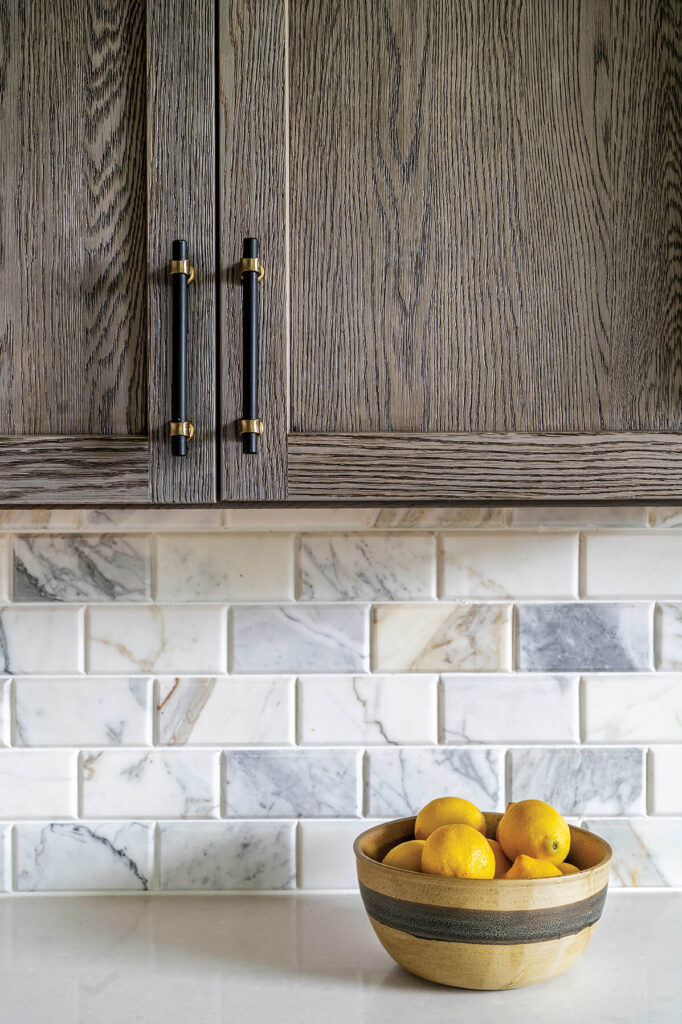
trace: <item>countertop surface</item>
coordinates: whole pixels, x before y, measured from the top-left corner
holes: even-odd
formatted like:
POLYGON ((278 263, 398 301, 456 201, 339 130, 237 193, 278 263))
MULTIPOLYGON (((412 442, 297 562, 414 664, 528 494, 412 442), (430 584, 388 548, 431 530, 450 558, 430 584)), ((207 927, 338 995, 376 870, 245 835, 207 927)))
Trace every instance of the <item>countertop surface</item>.
POLYGON ((320 894, 147 897, 82 897, 8 898, 0 901, 0 1019, 3 1024, 109 1024, 185 1024, 260 1024, 300 1022, 398 1024, 402 1022, 464 1020, 531 1024, 567 1020, 583 1022, 682 1022, 682 893, 611 892, 600 923, 585 954, 566 974, 543 985, 506 992, 475 992, 444 988, 415 978, 394 964, 376 941, 357 894, 320 894))

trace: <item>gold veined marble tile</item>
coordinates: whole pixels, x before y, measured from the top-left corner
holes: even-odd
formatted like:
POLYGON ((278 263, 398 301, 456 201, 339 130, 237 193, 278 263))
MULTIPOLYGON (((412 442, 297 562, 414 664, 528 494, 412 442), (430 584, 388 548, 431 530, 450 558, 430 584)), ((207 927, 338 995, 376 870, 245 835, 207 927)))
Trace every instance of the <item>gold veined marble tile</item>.
POLYGON ((372 615, 372 669, 377 672, 504 671, 510 667, 511 636, 511 606, 506 604, 455 604, 441 602, 432 604, 385 604, 373 606, 372 615))

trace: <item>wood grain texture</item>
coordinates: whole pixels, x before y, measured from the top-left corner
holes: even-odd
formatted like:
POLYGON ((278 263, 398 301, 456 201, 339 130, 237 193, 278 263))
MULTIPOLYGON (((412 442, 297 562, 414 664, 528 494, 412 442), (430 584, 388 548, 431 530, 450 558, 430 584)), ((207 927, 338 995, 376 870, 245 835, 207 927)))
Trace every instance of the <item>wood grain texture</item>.
POLYGON ((147 0, 148 235, 148 280, 150 339, 150 489, 152 502, 210 502, 216 499, 216 396, 215 173, 215 34, 214 4, 209 0, 197 0, 190 4, 178 4, 170 0, 147 0), (169 443, 170 397, 171 292, 168 271, 172 239, 187 238, 191 263, 195 266, 196 279, 188 291, 188 412, 196 431, 185 458, 172 457, 169 443))
POLYGON ((144 5, 142 0, 86 0, 75 4, 57 0, 37 0, 28 4, 0 0, 0 183, 0 393, 0 431, 7 434, 138 434, 146 431, 145 187, 144 180, 144 5))
POLYGON ((291 353, 291 429, 298 432, 676 430, 682 427, 680 220, 682 79, 680 73, 680 0, 510 0, 506 4, 467 0, 299 0, 290 11, 291 353))
POLYGON ((289 434, 289 498, 293 501, 357 500, 419 504, 425 502, 521 503, 526 502, 601 503, 654 502, 682 503, 682 433, 605 433, 597 434, 396 434, 343 436, 289 434))
POLYGON ((109 506, 117 504, 144 503, 148 502, 148 469, 149 445, 146 437, 75 437, 69 436, 13 437, 1 436, 0 441, 0 502, 6 505, 98 505, 109 506))
MULTIPOLYGON (((285 0, 221 0, 219 7, 219 148, 220 266, 221 498, 232 500, 280 500, 286 497, 287 369, 288 324, 286 227, 287 223, 286 185, 285 0), (242 242, 245 236, 258 237, 266 275, 260 285, 259 401, 264 430, 257 455, 244 455, 234 426, 242 416, 242 301, 240 281, 235 266, 241 256, 242 242)), ((305 261, 299 258, 294 269, 295 281, 300 281, 305 261)))

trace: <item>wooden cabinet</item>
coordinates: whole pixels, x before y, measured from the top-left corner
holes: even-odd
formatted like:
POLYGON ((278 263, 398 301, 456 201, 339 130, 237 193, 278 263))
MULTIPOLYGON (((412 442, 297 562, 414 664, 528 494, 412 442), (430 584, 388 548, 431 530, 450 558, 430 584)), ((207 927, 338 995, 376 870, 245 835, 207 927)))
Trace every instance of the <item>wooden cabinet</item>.
POLYGON ((196 0, 192 5, 124 0, 39 0, 0 5, 0 504, 207 502, 216 498, 215 417, 215 253, 214 12, 211 0, 196 0), (172 239, 186 236, 198 276, 191 297, 189 399, 197 436, 186 459, 171 459, 167 435, 169 415, 169 301, 168 264, 172 239))
POLYGON ((219 12, 219 166, 220 252, 227 264, 236 259, 242 234, 258 234, 267 271, 262 291, 262 416, 266 428, 260 456, 242 457, 231 423, 240 413, 239 290, 228 276, 222 281, 223 496, 234 500, 575 501, 682 499, 681 62, 682 4, 677 0, 540 0, 503 2, 476 0, 263 0, 252 3, 221 0, 219 12))
POLYGON ((190 5, 164 0, 38 0, 26 5, 0 4, 0 504, 295 502, 682 501, 682 0, 197 0, 190 5), (176 237, 187 237, 196 275, 189 302, 189 413, 197 432, 185 459, 170 456, 169 248, 176 237), (244 236, 257 236, 266 270, 260 291, 260 412, 265 428, 258 455, 243 455, 234 426, 242 414, 242 296, 237 267, 244 236))

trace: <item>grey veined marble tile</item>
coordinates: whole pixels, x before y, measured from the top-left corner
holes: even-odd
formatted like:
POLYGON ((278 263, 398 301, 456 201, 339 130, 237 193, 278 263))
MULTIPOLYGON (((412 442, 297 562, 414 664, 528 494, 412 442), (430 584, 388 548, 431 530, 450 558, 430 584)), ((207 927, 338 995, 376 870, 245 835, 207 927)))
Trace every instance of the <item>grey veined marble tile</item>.
POLYGON ((148 538, 144 536, 126 535, 84 535, 80 534, 58 535, 21 535, 14 539, 13 600, 17 602, 142 601, 151 598, 151 563, 148 538))
POLYGON ((160 888, 167 891, 276 890, 292 889, 295 879, 295 824, 291 822, 212 823, 170 823, 160 826, 160 888))
POLYGON ((344 534, 307 534, 300 537, 299 560, 299 575, 300 595, 303 600, 350 600, 413 600, 428 599, 435 596, 436 570, 436 544, 434 536, 417 533, 371 534, 348 533, 344 534))
POLYGON ((20 891, 145 890, 149 889, 153 868, 153 824, 140 822, 86 823, 21 823, 16 826, 17 886, 20 891))
POLYGON ((585 827, 603 837, 611 846, 614 852, 609 885, 635 887, 682 886, 682 819, 668 819, 636 818, 627 820, 591 819, 585 822, 585 827))
POLYGON ((613 815, 638 814, 645 812, 645 753, 643 749, 632 747, 594 748, 535 748, 515 749, 510 752, 511 778, 511 799, 515 801, 531 798, 544 800, 566 815, 600 814, 613 815))
POLYGON ((353 817, 359 815, 359 774, 361 753, 347 750, 248 751, 226 751, 226 808, 228 817, 353 817))
POLYGON ((483 810, 502 809, 503 787, 503 756, 501 751, 492 749, 403 748, 399 749, 374 749, 369 753, 368 802, 366 813, 375 817, 393 817, 416 814, 422 806, 434 798, 449 795, 463 797, 472 801, 483 810))
POLYGON ((362 605, 321 605, 305 607, 298 605, 247 605, 234 607, 231 613, 232 671, 242 673, 362 672, 367 670, 369 650, 368 623, 368 609, 362 605))
POLYGON ((518 668, 527 671, 569 672, 574 671, 634 671, 650 669, 652 660, 651 607, 648 603, 611 603, 580 602, 576 603, 521 604, 517 607, 518 623, 518 668))

